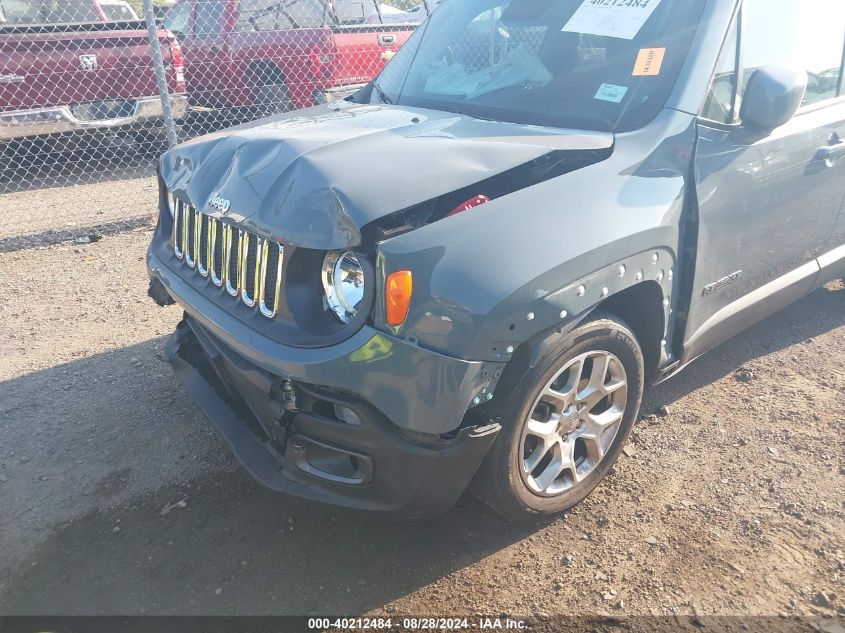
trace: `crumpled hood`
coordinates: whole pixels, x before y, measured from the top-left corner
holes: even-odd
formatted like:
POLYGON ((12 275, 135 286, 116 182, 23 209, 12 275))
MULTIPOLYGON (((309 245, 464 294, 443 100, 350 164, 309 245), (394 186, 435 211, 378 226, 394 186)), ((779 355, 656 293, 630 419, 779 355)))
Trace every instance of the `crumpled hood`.
POLYGON ((219 216, 224 208, 226 217, 255 233, 296 246, 329 250, 360 245, 362 228, 376 219, 491 177, 556 150, 594 150, 612 147, 613 134, 562 130, 478 120, 452 113, 387 105, 358 105, 344 102, 338 105, 320 106, 227 130, 180 146, 163 155, 160 172, 168 189, 200 210, 219 216), (229 209, 221 199, 230 201, 229 209))

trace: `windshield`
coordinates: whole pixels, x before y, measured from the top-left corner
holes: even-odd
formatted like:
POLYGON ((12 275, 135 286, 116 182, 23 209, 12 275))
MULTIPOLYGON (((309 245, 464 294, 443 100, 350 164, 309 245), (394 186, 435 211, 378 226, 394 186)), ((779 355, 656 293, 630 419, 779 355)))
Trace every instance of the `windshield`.
POLYGON ((0 5, 0 23, 18 25, 72 23, 97 21, 101 19, 95 9, 93 0, 1 0, 0 5))
POLYGON ((378 78, 373 100, 463 113, 474 117, 530 124, 624 132, 642 126, 654 118, 664 104, 679 74, 703 7, 704 0, 445 0, 378 78))

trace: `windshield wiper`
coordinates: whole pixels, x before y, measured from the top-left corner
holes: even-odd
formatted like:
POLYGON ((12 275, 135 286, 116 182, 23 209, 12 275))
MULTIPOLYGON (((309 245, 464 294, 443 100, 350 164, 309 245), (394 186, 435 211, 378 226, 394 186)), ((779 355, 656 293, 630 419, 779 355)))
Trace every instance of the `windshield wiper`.
POLYGON ((393 102, 376 80, 373 84, 374 89, 383 103, 391 105, 393 104, 393 102))

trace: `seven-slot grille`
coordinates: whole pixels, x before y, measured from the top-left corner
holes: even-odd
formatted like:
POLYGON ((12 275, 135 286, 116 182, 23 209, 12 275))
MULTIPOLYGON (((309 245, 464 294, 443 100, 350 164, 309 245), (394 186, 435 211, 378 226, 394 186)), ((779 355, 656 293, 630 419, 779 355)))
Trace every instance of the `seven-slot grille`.
POLYGON ((247 307, 258 307, 261 314, 268 318, 276 317, 279 307, 284 251, 282 245, 239 229, 202 213, 181 201, 177 201, 174 216, 173 244, 176 257, 218 287, 224 288, 232 297, 239 297, 247 307))

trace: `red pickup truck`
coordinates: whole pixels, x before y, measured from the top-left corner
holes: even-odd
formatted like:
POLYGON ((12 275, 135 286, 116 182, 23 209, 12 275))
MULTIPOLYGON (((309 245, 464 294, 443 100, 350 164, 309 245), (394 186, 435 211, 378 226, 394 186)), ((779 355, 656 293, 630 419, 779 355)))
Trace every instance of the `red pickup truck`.
MULTIPOLYGON (((147 135, 161 130, 162 108, 152 64, 148 33, 143 22, 107 22, 96 0, 0 0, 0 143, 46 134, 75 133, 93 130, 118 130, 147 135)), ((187 110, 182 52, 174 36, 162 29, 158 33, 175 118, 181 118, 187 110)))
POLYGON ((253 107, 266 114, 338 99, 350 94, 372 79, 408 38, 426 15, 426 11, 404 12, 410 18, 406 24, 396 19, 396 10, 371 0, 180 0, 168 13, 163 26, 178 36, 184 50, 189 98, 195 104, 212 107, 253 107))

